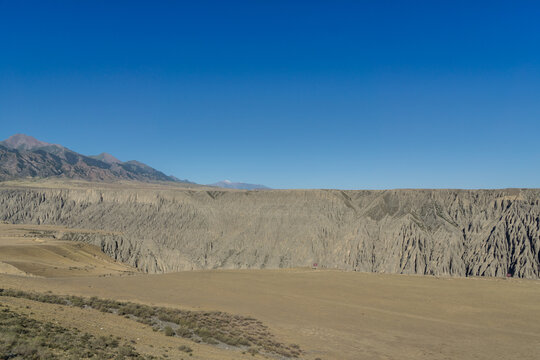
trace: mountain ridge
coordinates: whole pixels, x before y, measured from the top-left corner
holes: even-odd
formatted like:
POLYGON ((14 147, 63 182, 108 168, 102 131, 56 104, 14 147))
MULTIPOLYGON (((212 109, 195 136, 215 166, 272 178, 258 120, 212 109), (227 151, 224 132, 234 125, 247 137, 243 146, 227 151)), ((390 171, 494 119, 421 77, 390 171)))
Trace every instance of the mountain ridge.
POLYGON ((121 161, 112 155, 104 152, 101 153, 97 155, 93 155, 89 156, 89 157, 111 164, 123 163, 121 161))
POLYGON ((63 146, 49 143, 41 141, 31 136, 26 135, 21 133, 18 133, 11 136, 7 139, 3 141, 0 141, 0 145, 13 149, 23 151, 29 151, 34 150, 40 148, 50 147, 54 147, 63 148, 63 146))
POLYGON ((103 153, 93 156, 88 156, 78 153, 60 145, 47 143, 25 134, 16 134, 0 142, 0 181, 28 177, 44 178, 51 177, 61 177, 94 181, 134 180, 143 181, 158 181, 187 182, 165 174, 147 165, 134 160, 123 162, 109 154, 103 153))
POLYGON ((239 182, 233 182, 229 180, 224 180, 219 182, 218 182, 208 185, 210 186, 230 189, 245 190, 269 190, 272 189, 264 185, 239 182))

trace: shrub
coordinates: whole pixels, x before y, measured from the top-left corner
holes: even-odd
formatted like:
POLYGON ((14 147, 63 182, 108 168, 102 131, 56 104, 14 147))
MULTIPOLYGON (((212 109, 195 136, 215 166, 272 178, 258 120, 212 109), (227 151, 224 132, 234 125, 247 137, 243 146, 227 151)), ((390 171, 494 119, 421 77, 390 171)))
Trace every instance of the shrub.
POLYGON ((190 347, 185 345, 180 345, 178 349, 181 351, 188 353, 191 353, 193 351, 190 347))
POLYGON ((156 359, 152 356, 144 356, 136 352, 134 348, 126 344, 120 347, 117 339, 104 336, 97 338, 87 333, 82 334, 79 330, 71 330, 51 323, 38 321, 16 313, 8 309, 3 309, 0 313, 0 359, 28 359, 32 360, 45 359, 79 359, 83 358, 110 359, 156 359))
MULTIPOLYGON (((155 331, 163 331, 165 335, 170 336, 178 335, 185 338, 189 338, 198 343, 203 341, 209 344, 217 344, 221 342, 233 346, 255 346, 268 353, 288 357, 299 357, 302 353, 298 345, 292 344, 288 347, 273 340, 273 336, 265 325, 260 321, 253 318, 219 312, 201 311, 190 311, 160 307, 155 307, 127 302, 121 302, 93 297, 87 298, 72 296, 62 296, 50 294, 41 294, 0 288, 0 296, 7 296, 23 298, 35 301, 84 308, 92 308, 107 313, 114 313, 150 326, 155 331), (170 326, 165 326, 162 321, 172 323, 179 326, 176 331, 170 326)), ((27 330, 23 327, 12 329, 22 334, 27 330)), ((115 344, 107 344, 111 346, 115 344)))
POLYGON ((167 336, 173 336, 175 335, 175 331, 173 330, 171 326, 166 326, 164 329, 164 334, 167 336))
POLYGON ((177 329, 176 330, 176 334, 181 337, 187 338, 191 337, 192 333, 188 328, 182 326, 177 329))

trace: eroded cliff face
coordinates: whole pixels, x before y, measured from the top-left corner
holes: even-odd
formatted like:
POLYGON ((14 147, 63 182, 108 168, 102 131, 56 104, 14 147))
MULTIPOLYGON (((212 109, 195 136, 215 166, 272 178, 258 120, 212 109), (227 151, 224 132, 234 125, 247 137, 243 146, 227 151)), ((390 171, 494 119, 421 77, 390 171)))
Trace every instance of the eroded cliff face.
POLYGON ((76 233, 60 234, 62 238, 85 241, 100 246, 103 251, 115 258, 148 272, 167 272, 196 269, 229 268, 270 268, 308 266, 314 262, 323 267, 375 272, 467 276, 505 276, 509 273, 516 277, 540 278, 540 190, 404 190, 370 191, 308 190, 254 191, 186 190, 163 187, 113 188, 98 184, 93 187, 55 188, 43 186, 19 186, 3 183, 0 187, 0 221, 13 223, 51 224, 108 231, 108 235, 76 233))

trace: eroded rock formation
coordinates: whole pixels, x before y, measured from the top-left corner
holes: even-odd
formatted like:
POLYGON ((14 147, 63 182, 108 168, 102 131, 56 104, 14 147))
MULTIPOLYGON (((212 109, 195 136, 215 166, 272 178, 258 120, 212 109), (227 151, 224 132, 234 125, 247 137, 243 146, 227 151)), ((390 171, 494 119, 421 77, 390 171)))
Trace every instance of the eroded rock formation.
POLYGON ((167 272, 195 269, 228 268, 270 268, 308 266, 315 261, 323 267, 374 272, 468 276, 513 276, 531 278, 540 278, 540 190, 400 190, 378 191, 298 190, 246 191, 210 190, 186 190, 166 187, 113 188, 103 185, 93 187, 57 189, 45 186, 19 186, 4 183, 0 188, 0 220, 11 223, 51 224, 109 231, 109 235, 83 234, 60 234, 62 238, 80 240, 98 245, 113 257, 148 272, 167 272))

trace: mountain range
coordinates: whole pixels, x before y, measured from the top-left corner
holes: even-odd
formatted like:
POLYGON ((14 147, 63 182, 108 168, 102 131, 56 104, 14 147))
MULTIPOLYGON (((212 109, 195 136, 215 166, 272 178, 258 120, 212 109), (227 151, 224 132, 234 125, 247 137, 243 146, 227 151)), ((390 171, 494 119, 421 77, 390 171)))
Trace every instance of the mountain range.
POLYGON ((44 142, 24 134, 16 134, 0 142, 0 181, 28 177, 35 177, 39 178, 56 177, 97 181, 127 180, 189 182, 185 180, 180 180, 173 176, 169 176, 145 164, 134 160, 123 162, 109 154, 103 153, 93 156, 85 156, 60 145, 44 142))
POLYGON ((269 190, 270 188, 266 186, 258 184, 253 184, 238 182, 233 182, 229 180, 224 180, 219 182, 208 185, 211 186, 231 189, 246 190, 269 190))

